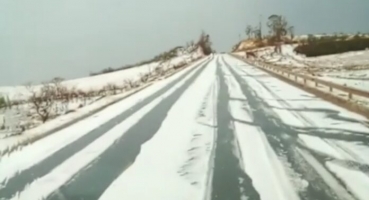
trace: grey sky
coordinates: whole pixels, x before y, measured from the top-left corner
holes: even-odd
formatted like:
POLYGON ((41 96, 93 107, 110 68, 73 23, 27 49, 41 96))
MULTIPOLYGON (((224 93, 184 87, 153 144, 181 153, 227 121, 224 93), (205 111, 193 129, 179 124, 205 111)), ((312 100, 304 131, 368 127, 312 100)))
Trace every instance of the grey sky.
POLYGON ((0 0, 0 85, 8 85, 21 84, 27 81, 44 81, 56 76, 67 78, 74 78, 88 75, 92 71, 97 71, 110 66, 117 67, 149 58, 176 45, 180 45, 197 38, 202 29, 210 34, 217 51, 228 51, 239 39, 240 33, 243 37, 246 24, 257 24, 261 13, 264 20, 271 14, 281 14, 286 16, 295 27, 298 34, 332 32, 369 32, 369 25, 367 21, 369 17, 369 0, 363 0, 192 0, 64 0, 60 1, 42 0, 25 1, 21 0, 0 0))

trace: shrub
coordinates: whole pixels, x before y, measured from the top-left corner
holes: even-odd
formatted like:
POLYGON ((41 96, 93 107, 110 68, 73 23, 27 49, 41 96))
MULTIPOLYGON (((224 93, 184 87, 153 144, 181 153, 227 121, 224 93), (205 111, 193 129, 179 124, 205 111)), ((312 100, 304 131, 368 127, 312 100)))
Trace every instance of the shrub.
POLYGON ((31 109, 35 110, 36 113, 43 123, 45 123, 53 115, 52 110, 54 106, 58 100, 63 99, 63 96, 67 95, 67 91, 66 89, 62 84, 63 79, 58 77, 57 77, 48 82, 44 82, 40 88, 36 89, 32 83, 27 83, 25 86, 28 91, 30 94, 28 101, 31 105, 31 109))
POLYGON ((316 38, 312 36, 310 36, 305 44, 298 45, 294 50, 297 53, 307 55, 305 56, 310 57, 326 55, 342 53, 352 51, 357 51, 364 50, 369 47, 369 38, 359 36, 358 34, 353 37, 348 39, 348 36, 324 36, 320 38, 316 38))
POLYGON ((204 55, 208 55, 212 53, 213 53, 212 44, 212 42, 210 40, 210 36, 204 32, 202 32, 199 39, 197 43, 197 46, 200 47, 204 55))
MULTIPOLYGON (((176 57, 179 50, 180 50, 185 47, 180 46, 176 46, 168 51, 162 53, 156 56, 151 59, 146 60, 132 64, 125 65, 116 69, 109 67, 100 71, 101 72, 90 72, 90 76, 95 76, 99 75, 127 69, 143 65, 149 64, 153 62, 158 62, 163 60, 167 60, 176 57)), ((191 43, 189 43, 189 45, 194 45, 191 43)))
POLYGON ((0 108, 2 108, 6 106, 6 103, 5 98, 0 96, 0 108))

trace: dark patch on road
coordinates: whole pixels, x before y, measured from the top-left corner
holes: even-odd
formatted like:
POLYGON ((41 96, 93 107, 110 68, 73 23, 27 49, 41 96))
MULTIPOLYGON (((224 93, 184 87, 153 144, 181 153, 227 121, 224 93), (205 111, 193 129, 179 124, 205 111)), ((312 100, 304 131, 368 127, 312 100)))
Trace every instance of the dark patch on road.
POLYGON ((274 150, 280 157, 284 157, 291 166, 291 170, 298 174, 309 183, 305 190, 299 191, 300 198, 304 200, 313 200, 317 199, 332 200, 340 199, 330 187, 325 182, 310 164, 305 160, 301 156, 297 149, 299 148, 298 137, 299 132, 297 132, 295 128, 286 124, 277 116, 269 114, 266 110, 271 111, 269 106, 262 98, 258 97, 256 92, 244 81, 240 75, 235 72, 235 70, 226 63, 227 66, 237 81, 241 86, 241 91, 246 97, 251 108, 249 112, 253 115, 254 121, 245 123, 260 127, 266 135, 269 142, 274 150))
POLYGON ((220 68, 221 66, 218 59, 217 66, 217 74, 220 80, 220 84, 217 108, 217 121, 218 125, 216 147, 215 152, 214 165, 211 200, 240 200, 244 197, 249 200, 259 200, 260 196, 253 186, 251 178, 247 175, 241 167, 241 160, 234 154, 236 139, 233 131, 230 127, 232 118, 230 112, 229 114, 228 105, 230 99, 228 91, 228 86, 226 85, 224 75, 220 68))
MULTIPOLYGON (((192 69, 180 76, 180 77, 145 99, 139 102, 133 106, 129 109, 123 112, 104 124, 93 130, 89 132, 80 138, 73 142, 65 146, 56 152, 37 164, 19 173, 13 177, 6 181, 6 183, 1 183, 6 186, 0 189, 0 199, 2 198, 9 199, 13 196, 19 191, 22 191, 26 186, 28 184, 49 173, 56 167, 72 156, 77 152, 81 150, 94 141, 100 137, 109 130, 139 110, 152 101, 166 92, 176 84, 185 78, 189 74, 198 67, 194 67, 192 69)), ((209 60, 204 60, 196 66, 205 65, 203 64, 211 61, 209 60)))
POLYGON ((91 165, 72 177, 70 182, 64 185, 47 198, 48 200, 81 199, 97 200, 115 179, 121 175, 129 166, 133 164, 141 149, 141 145, 151 139, 159 129, 167 114, 174 104, 203 71, 207 66, 210 61, 194 74, 181 86, 171 94, 160 102, 159 104, 150 111, 134 125, 119 139, 111 146, 100 155, 97 159, 93 161, 91 165), (59 198, 61 193, 64 198, 59 198))

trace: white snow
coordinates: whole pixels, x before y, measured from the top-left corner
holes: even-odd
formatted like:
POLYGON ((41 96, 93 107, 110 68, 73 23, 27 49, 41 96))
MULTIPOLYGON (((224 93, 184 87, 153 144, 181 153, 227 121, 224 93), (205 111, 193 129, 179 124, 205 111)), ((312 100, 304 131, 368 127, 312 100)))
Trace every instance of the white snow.
MULTIPOLYGON (((55 119, 49 121, 35 128, 28 130, 26 130, 23 134, 10 137, 4 138, 0 140, 0 152, 2 152, 17 145, 36 137, 44 134, 48 131, 52 130, 56 127, 58 127, 66 123, 74 120, 95 110, 115 101, 137 91, 139 88, 138 89, 130 91, 126 93, 108 97, 104 98, 99 101, 92 104, 79 109, 75 112, 60 116, 55 119)), ((98 117, 98 114, 93 115, 98 117)))
MULTIPOLYGON (((302 149, 297 149, 302 157, 309 163, 325 182, 334 192, 335 190, 336 195, 344 199, 351 200, 355 200, 347 191, 345 187, 341 185, 336 178, 323 167, 317 160, 316 158, 306 151, 302 149)), ((356 185, 356 184, 351 183, 351 184, 356 185)))
MULTIPOLYGON (((118 197, 122 199, 146 199, 175 200, 203 199, 206 194, 207 181, 208 179, 207 174, 213 141, 214 128, 208 127, 213 125, 210 120, 208 126, 200 124, 195 120, 202 105, 206 92, 210 88, 214 85, 215 77, 215 63, 214 59, 205 70, 175 104, 173 105, 158 131, 153 138, 142 146, 141 151, 135 161, 120 177, 116 179, 103 195, 100 200, 109 200, 118 197), (195 151, 191 151, 192 147, 197 147, 195 151), (189 162, 192 157, 193 161, 189 162)), ((208 106, 213 107, 211 103, 216 96, 210 95, 208 98, 208 106)), ((210 111, 209 119, 214 119, 210 111)))
POLYGON ((346 85, 346 86, 355 88, 368 91, 369 85, 369 70, 357 70, 353 71, 347 71, 335 72, 327 73, 323 74, 323 75, 322 79, 342 85, 346 85))
POLYGON ((122 112, 130 108, 138 102, 159 90, 172 81, 176 79, 181 75, 191 69, 190 67, 166 79, 158 82, 150 87, 111 106, 73 125, 59 131, 34 143, 34 144, 24 147, 8 155, 1 156, 0 165, 0 172, 5 171, 8 173, 0 173, 0 181, 2 181, 13 176, 16 172, 24 170, 43 160, 55 152, 86 134, 90 131, 98 127, 102 124, 108 121, 122 112))
POLYGON ((357 170, 353 169, 348 169, 347 167, 341 166, 335 163, 331 162, 327 162, 327 167, 339 177, 346 185, 346 187, 353 191, 355 191, 354 195, 359 199, 364 200, 368 199, 369 195, 368 184, 369 186, 369 181, 368 176, 363 175, 363 173, 357 170))
MULTIPOLYGON (((121 123, 117 125, 92 143, 68 159, 45 176, 37 179, 29 185, 18 195, 13 198, 13 200, 41 199, 46 197, 66 182, 79 171, 85 167, 95 159, 118 139, 132 126, 136 123, 146 114, 179 87, 195 72, 190 72, 192 73, 164 94, 153 101, 131 116, 121 123)), ((17 170, 13 168, 11 169, 5 169, 8 171, 17 170)), ((118 114, 120 110, 116 110, 114 114, 118 114)), ((67 134, 74 134, 70 130, 67 134)), ((21 165, 17 165, 16 167, 21 165)))
MULTIPOLYGON (((293 71, 307 75, 319 75, 318 78, 339 84, 364 90, 368 90, 369 86, 369 51, 367 50, 350 52, 338 54, 313 57, 305 57, 304 55, 296 54, 293 49, 298 45, 282 45, 282 54, 277 54, 273 53, 273 47, 266 47, 257 49, 258 55, 262 60, 284 67, 293 71)), ((244 56, 244 52, 237 52, 236 55, 244 56)))
MULTIPOLYGON (((154 71, 156 67, 159 67, 159 63, 157 62, 152 63, 127 69, 117 71, 110 73, 93 76, 86 77, 70 80, 63 81, 62 85, 70 89, 75 88, 77 91, 80 90, 84 91, 97 90, 101 89, 108 84, 123 85, 125 80, 137 80, 144 74, 154 71)), ((29 91, 27 90, 25 86, 0 86, 0 94, 3 94, 9 97, 10 100, 14 100, 25 99, 30 95, 29 91)), ((191 54, 184 54, 174 58, 163 64, 162 67, 169 67, 177 64, 181 62, 187 62, 191 58, 195 59, 200 57, 202 55, 198 52, 195 52, 191 54)), ((35 86, 36 90, 39 86, 35 86)))
MULTIPOLYGON (((260 70, 255 67, 240 65, 238 60, 227 57, 227 60, 239 74, 247 74, 251 76, 243 76, 243 79, 252 87, 259 97, 269 104, 272 110, 285 124, 297 129, 300 139, 306 147, 336 160, 354 161, 363 165, 369 165, 368 146, 359 143, 361 139, 355 139, 355 132, 358 132, 364 136, 369 137, 369 127, 364 122, 368 120, 355 113, 349 111, 325 101, 275 78, 260 70), (303 129, 309 127, 317 131, 318 133, 310 135, 311 131, 303 129), (346 138, 351 138, 355 141, 346 141, 346 138), (298 128, 302 128, 299 132, 298 128)), ((335 172, 341 180, 350 184, 350 191, 355 194, 361 196, 368 193, 362 190, 363 186, 367 186, 367 182, 369 178, 365 173, 358 171, 355 176, 360 177, 353 181, 346 176, 344 170, 337 170, 337 166, 335 172)), ((317 169, 325 177, 329 184, 335 187, 337 191, 341 192, 342 188, 338 186, 336 182, 325 171, 311 156, 301 151, 302 153, 317 169)))
MULTIPOLYGON (((77 111, 64 115, 62 115, 54 119, 50 120, 45 123, 38 126, 25 131, 23 134, 5 138, 1 138, 4 136, 0 136, 0 153, 6 150, 24 142, 32 139, 36 137, 40 136, 53 129, 69 122, 77 119, 104 106, 114 102, 141 89, 142 88, 148 85, 144 85, 140 87, 121 94, 116 95, 112 96, 108 96, 97 101, 89 105, 79 109, 74 108, 81 104, 78 101, 73 104, 73 102, 71 102, 68 109, 75 109, 77 111)), ((113 80, 112 77, 106 77, 109 76, 117 76, 113 74, 124 72, 123 71, 119 72, 120 71, 112 73, 98 76, 90 77, 85 78, 86 81, 81 81, 81 84, 98 83, 99 81, 93 79, 100 76, 101 80, 113 80)), ((183 61, 185 59, 187 59, 188 55, 184 55, 173 59, 170 64, 176 64, 183 61)), ((40 122, 30 120, 22 119, 22 123, 29 123, 36 124, 40 122)), ((21 109, 27 109, 28 105, 24 105, 21 109)), ((79 83, 79 80, 72 80, 72 82, 79 83)), ((59 104, 55 107, 62 107, 59 104)), ((94 100, 95 98, 90 99, 94 100)), ((157 88, 157 86, 154 87, 157 88)))
MULTIPOLYGON (((358 167, 369 166, 369 146, 361 143, 360 136, 369 138, 369 128, 364 117, 329 103, 273 77, 257 68, 247 65, 240 61, 228 56, 224 56, 225 60, 254 91, 253 94, 269 105, 261 108, 252 108, 242 92, 240 84, 229 70, 222 62, 221 56, 216 55, 200 75, 180 97, 170 109, 156 134, 148 141, 141 146, 141 150, 135 161, 121 175, 117 177, 100 198, 99 200, 124 199, 197 200, 210 199, 212 174, 217 125, 217 102, 219 86, 219 80, 216 75, 216 60, 220 58, 222 71, 229 90, 230 100, 227 106, 233 119, 232 126, 238 142, 240 164, 242 168, 252 180, 253 186, 258 192, 262 200, 299 200, 298 192, 309 184, 305 179, 292 175, 283 156, 278 156, 268 141, 266 135, 252 116, 252 109, 263 109, 270 117, 279 118, 284 126, 296 131, 298 135, 296 143, 305 147, 296 146, 296 150, 301 156, 339 197, 350 200, 352 194, 361 200, 367 200, 368 194, 369 176, 358 167), (327 158, 322 164, 311 152, 316 153, 327 158)), ((66 145, 78 139, 93 129, 133 106, 191 69, 191 66, 166 79, 159 81, 146 89, 111 106, 90 117, 1 158, 0 163, 0 182, 8 179, 20 171, 30 168, 66 145)), ((182 85, 198 68, 168 91, 110 130, 80 151, 69 158, 46 175, 35 180, 11 200, 42 199, 67 182, 109 147, 143 116, 182 85)), ((194 64, 201 63, 204 59, 194 64)))
POLYGON ((280 200, 300 200, 284 169, 282 164, 267 140, 264 132, 256 125, 257 123, 250 114, 250 108, 244 95, 243 95, 239 84, 231 74, 227 68, 223 66, 222 69, 227 78, 227 86, 228 84, 231 99, 229 103, 229 109, 233 118, 235 119, 234 123, 235 133, 241 149, 243 161, 243 166, 245 167, 245 171, 251 178, 254 186, 260 195, 261 200, 267 200, 271 199, 280 200))

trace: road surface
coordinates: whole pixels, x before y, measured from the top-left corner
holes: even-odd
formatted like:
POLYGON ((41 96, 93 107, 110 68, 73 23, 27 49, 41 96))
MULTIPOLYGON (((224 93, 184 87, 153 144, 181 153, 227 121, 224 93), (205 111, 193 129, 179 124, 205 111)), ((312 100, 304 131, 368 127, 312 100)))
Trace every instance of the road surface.
POLYGON ((78 123, 1 158, 0 163, 0 199, 25 200, 41 199, 54 200, 112 200, 116 199, 133 200, 247 200, 367 200, 369 196, 369 128, 364 118, 331 104, 275 78, 228 55, 216 54, 197 62, 192 66, 167 79, 161 81, 139 93, 120 102, 78 123))

